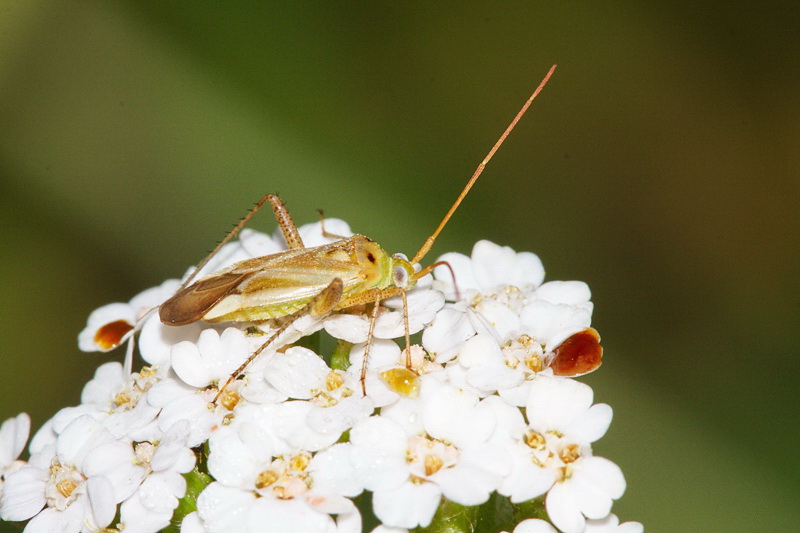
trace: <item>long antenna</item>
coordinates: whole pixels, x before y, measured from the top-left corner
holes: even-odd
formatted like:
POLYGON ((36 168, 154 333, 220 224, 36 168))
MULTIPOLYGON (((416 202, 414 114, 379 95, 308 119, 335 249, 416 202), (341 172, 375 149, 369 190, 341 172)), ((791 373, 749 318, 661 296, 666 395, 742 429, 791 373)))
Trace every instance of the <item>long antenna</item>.
POLYGON ((413 264, 418 263, 428 252, 432 246, 435 240, 468 193, 481 174, 485 167, 510 133, 533 101, 544 87, 554 72, 556 65, 553 65, 533 93, 528 99, 484 159, 478 166, 476 170, 450 209, 434 232, 425 242, 421 248, 415 255, 411 262, 413 264))

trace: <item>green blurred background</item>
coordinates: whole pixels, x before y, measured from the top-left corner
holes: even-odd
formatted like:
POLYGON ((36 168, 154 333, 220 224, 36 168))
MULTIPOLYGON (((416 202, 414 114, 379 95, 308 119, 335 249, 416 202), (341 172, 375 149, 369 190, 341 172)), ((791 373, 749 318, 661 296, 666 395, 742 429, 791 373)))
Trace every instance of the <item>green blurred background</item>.
MULTIPOLYGON (((182 274, 265 192, 279 192, 299 223, 314 221, 319 207, 380 242, 388 250, 413 254, 437 223, 474 168, 552 63, 560 64, 553 80, 495 158, 430 255, 469 250, 482 237, 541 255, 550 279, 581 279, 590 283, 606 357, 602 370, 586 378, 598 401, 612 404, 616 420, 594 450, 623 467, 629 489, 613 510, 625 520, 641 520, 649 531, 791 531, 800 521, 799 491, 798 357, 798 183, 800 127, 800 15, 792 3, 738 5, 727 2, 608 3, 461 2, 384 4, 294 3, 275 8, 263 2, 14 2, 0 0, 0 339, 1 418, 28 411, 36 428, 60 407, 78 403, 80 389, 99 363, 122 358, 122 351, 103 356, 79 353, 75 340, 91 310, 182 274)), ((275 223, 266 212, 252 226, 271 232, 275 223)))

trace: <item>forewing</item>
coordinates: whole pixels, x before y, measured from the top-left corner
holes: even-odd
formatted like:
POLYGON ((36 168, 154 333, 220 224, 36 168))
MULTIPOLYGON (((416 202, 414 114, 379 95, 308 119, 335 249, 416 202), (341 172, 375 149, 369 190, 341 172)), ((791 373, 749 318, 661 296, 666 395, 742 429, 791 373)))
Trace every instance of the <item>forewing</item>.
MULTIPOLYGON (((329 285, 333 279, 338 278, 342 280, 345 293, 362 279, 358 266, 353 262, 345 244, 333 243, 334 244, 303 250, 293 250, 291 254, 274 258, 264 267, 241 283, 237 296, 231 295, 229 304, 235 303, 237 307, 251 314, 259 314, 263 318, 273 318, 286 315, 299 309, 329 285)), ((214 315, 226 313, 226 302, 220 302, 220 309, 214 311, 214 315)))
POLYGON ((255 321, 285 316, 300 309, 316 296, 336 278, 342 279, 344 295, 364 278, 354 257, 354 245, 351 238, 318 247, 288 250, 277 254, 245 260, 218 271, 182 290, 162 305, 161 318, 165 323, 175 325, 187 324, 201 319, 209 322, 244 321, 255 321))
POLYGON ((206 312, 226 296, 236 291, 243 281, 256 272, 225 273, 204 278, 181 290, 161 305, 159 309, 159 315, 162 322, 169 325, 179 326, 192 323, 202 319, 206 312))

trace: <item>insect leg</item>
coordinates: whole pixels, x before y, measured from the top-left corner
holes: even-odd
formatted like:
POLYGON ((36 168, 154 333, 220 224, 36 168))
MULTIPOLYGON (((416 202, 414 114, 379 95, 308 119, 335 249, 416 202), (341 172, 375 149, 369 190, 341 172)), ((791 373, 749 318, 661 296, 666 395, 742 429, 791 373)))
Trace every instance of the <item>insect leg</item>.
POLYGON ((187 279, 183 283, 176 293, 187 287, 200 271, 221 248, 240 232, 249 221, 270 197, 275 195, 268 194, 261 198, 254 206, 227 235, 201 262, 187 279))
POLYGON ((366 374, 370 348, 381 299, 379 291, 375 291, 377 294, 374 302, 374 306, 370 321, 367 342, 363 356, 361 373, 360 374, 360 381, 362 388, 362 394, 366 397, 366 374))
POLYGON ((323 209, 318 209, 319 217, 320 215, 320 220, 322 235, 328 238, 342 239, 346 239, 349 237, 341 235, 328 232, 325 229, 325 218, 323 209))
POLYGON ((288 246, 292 249, 299 248, 305 248, 296 226, 284 204, 277 195, 271 194, 267 194, 258 201, 255 205, 215 248, 211 251, 184 282, 178 291, 188 286, 198 273, 219 250, 240 232, 249 221, 267 201, 269 201, 288 246))
POLYGON ((285 320, 271 336, 254 352, 232 373, 213 399, 212 403, 216 405, 218 400, 225 390, 231 383, 235 379, 271 344, 283 333, 287 330, 289 326, 302 316, 309 314, 315 317, 323 315, 332 310, 341 299, 343 288, 343 284, 341 278, 335 278, 328 286, 319 293, 301 309, 292 314, 287 316, 285 320))
POLYGON ((269 200, 279 226, 289 249, 299 249, 305 247, 296 225, 285 206, 277 195, 269 194, 264 197, 269 200))
POLYGON ((375 326, 381 301, 399 295, 402 297, 403 307, 404 335, 406 344, 405 351, 405 360, 406 368, 413 372, 410 354, 410 336, 406 290, 396 287, 384 289, 374 289, 353 295, 341 301, 338 305, 339 308, 344 308, 356 305, 373 302, 374 306, 371 317, 367 340, 364 353, 360 378, 363 394, 366 395, 366 376, 368 359, 375 326))

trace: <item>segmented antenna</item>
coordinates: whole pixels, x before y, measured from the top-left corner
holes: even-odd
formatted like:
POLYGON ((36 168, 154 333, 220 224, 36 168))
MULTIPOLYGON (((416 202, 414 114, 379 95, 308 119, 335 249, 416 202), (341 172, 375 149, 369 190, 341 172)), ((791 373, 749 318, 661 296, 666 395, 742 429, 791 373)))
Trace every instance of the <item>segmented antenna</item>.
POLYGON ((553 65, 533 93, 528 99, 484 159, 478 166, 476 170, 454 203, 432 235, 427 239, 421 248, 415 255, 411 262, 413 264, 419 263, 422 258, 428 253, 438 235, 445 226, 462 201, 466 196, 482 172, 485 167, 513 129, 533 101, 538 95, 544 87, 554 72, 556 65, 553 65))

